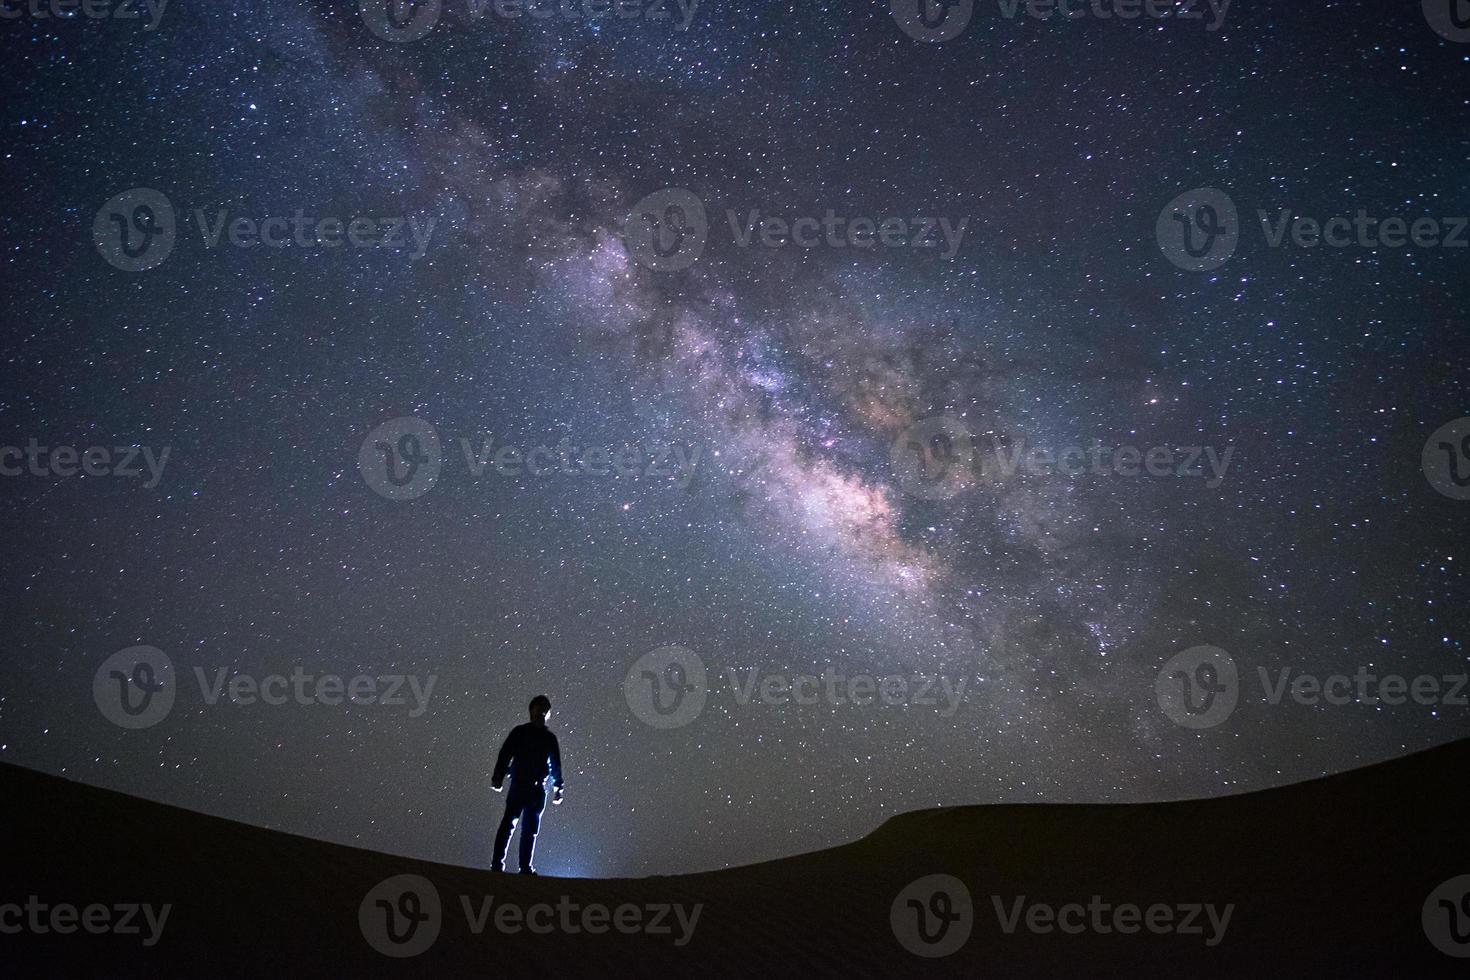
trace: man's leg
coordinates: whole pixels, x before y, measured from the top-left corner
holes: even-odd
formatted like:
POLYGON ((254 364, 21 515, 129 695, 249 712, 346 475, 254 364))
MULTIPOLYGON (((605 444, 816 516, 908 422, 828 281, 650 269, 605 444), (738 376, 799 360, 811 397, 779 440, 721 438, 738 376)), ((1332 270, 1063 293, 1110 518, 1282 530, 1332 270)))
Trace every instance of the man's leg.
POLYGON ((532 793, 528 793, 524 806, 520 828, 519 854, 520 870, 524 872, 531 870, 536 836, 539 830, 539 823, 545 804, 545 789, 538 786, 532 793))
POLYGON ((507 853, 510 837, 515 828, 522 806, 521 801, 517 799, 512 791, 507 800, 505 811, 496 834, 492 859, 492 870, 503 870, 504 861, 507 853))

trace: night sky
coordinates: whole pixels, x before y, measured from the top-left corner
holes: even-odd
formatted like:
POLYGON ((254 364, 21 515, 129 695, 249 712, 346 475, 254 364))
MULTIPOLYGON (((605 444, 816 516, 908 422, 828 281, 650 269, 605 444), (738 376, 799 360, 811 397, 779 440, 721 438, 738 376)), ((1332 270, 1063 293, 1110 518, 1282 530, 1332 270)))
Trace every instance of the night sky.
POLYGON ((1470 248, 1270 245, 1257 214, 1452 220, 1470 213, 1470 40, 1440 36, 1416 2, 1244 0, 1198 19, 1008 19, 988 0, 954 39, 932 44, 906 34, 887 2, 708 2, 670 16, 509 18, 453 0, 424 38, 385 41, 354 3, 173 0, 158 20, 0 19, 4 66, 0 445, 169 448, 159 479, 51 472, 0 476, 6 547, 0 602, 0 760, 252 823, 395 853, 484 867, 503 800, 487 788, 495 751, 534 693, 548 693, 566 765, 567 804, 547 813, 537 859, 543 873, 589 876, 673 873, 747 863, 848 841, 902 811, 963 803, 1161 799, 1237 792, 1337 772, 1470 734, 1470 706, 1264 703, 1257 671, 1461 676, 1467 671, 1465 503, 1426 479, 1426 439, 1470 412, 1464 372, 1470 248), (903 448, 937 418, 962 426, 985 465, 1017 447, 1234 447, 1223 478, 951 469, 942 486, 915 480, 903 448), (206 673, 433 676, 428 706, 207 703, 194 668, 206 673), (965 681, 958 710, 919 703, 740 703, 740 682, 826 672, 965 681), (428 239, 387 246, 235 245, 199 232, 204 219, 410 217, 428 239), (1221 724, 1195 730, 1169 720, 1154 682, 1170 658, 1204 644, 1228 652, 1241 673, 1240 705, 1221 724), (136 731, 111 724, 93 700, 93 675, 112 654, 141 644, 167 654, 178 690, 168 717, 136 731), (1239 240, 1229 260, 1206 272, 1181 268, 1158 234, 1175 199, 1216 188, 1239 209, 1239 240), (704 710, 676 728, 645 724, 630 702, 642 656, 674 644, 708 667, 704 710), (105 245, 111 200, 138 187, 161 193, 176 214, 174 243, 152 269, 120 269, 105 245), (638 473, 472 472, 459 440, 481 445, 631 448, 638 473), (370 479, 380 426, 418 418, 440 442, 438 479, 401 501, 370 479), (688 191, 708 212, 704 251, 660 269, 629 210, 664 189, 688 191), (826 218, 905 221, 888 243, 740 244, 748 218, 826 218), (925 219, 943 219, 964 241, 910 244, 925 219))

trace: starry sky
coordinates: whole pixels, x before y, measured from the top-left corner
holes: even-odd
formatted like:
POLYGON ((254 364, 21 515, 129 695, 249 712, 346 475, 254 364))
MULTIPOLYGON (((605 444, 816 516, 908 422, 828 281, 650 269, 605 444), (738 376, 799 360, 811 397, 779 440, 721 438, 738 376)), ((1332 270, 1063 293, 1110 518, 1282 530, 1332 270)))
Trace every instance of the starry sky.
POLYGON ((909 37, 886 2, 707 2, 683 18, 475 18, 456 0, 425 38, 384 41, 354 3, 173 0, 158 21, 0 20, 8 89, 0 119, 0 258, 7 312, 0 336, 0 444, 170 447, 162 478, 0 476, 7 555, 0 597, 0 760, 252 823, 395 853, 483 867, 503 799, 487 791, 495 751, 533 693, 549 693, 566 765, 567 802, 544 820, 540 870, 586 876, 674 873, 748 863, 849 841, 903 810, 967 803, 1150 800, 1237 792, 1336 772, 1470 734, 1467 707, 1242 704, 1224 725, 1189 731, 1159 711, 1154 677, 1174 654, 1208 643, 1255 671, 1465 673, 1465 503, 1436 492, 1420 466, 1426 438, 1470 410, 1463 374, 1470 253, 1447 248, 1269 248, 1255 214, 1451 216, 1470 214, 1470 47, 1434 32, 1416 2, 1237 0, 1217 31, 1184 19, 1040 21, 979 3, 965 32, 940 44, 909 37), (981 446, 1233 446, 1224 480, 1018 472, 965 482, 952 496, 913 492, 891 447, 933 417, 960 419, 981 446), (188 673, 433 675, 433 695, 420 717, 387 706, 206 703, 188 673), (420 255, 411 248, 208 247, 194 210, 209 216, 410 216, 435 225, 420 255), (677 446, 700 453, 693 477, 471 474, 457 442, 490 434, 498 446, 677 446), (741 247, 727 216, 819 217, 969 219, 961 248, 741 247), (817 675, 966 678, 965 702, 949 716, 924 704, 740 704, 726 677, 817 675), (141 644, 166 652, 181 678, 170 716, 144 731, 110 725, 92 701, 92 675, 112 653, 141 644), (1162 208, 1196 187, 1225 190, 1243 216, 1239 250, 1217 270, 1181 270, 1155 238, 1162 208), (712 691, 698 718, 671 730, 643 724, 624 696, 627 671, 646 653, 673 644, 707 664, 712 691), (159 190, 178 213, 174 248, 156 268, 129 272, 106 262, 93 235, 99 208, 132 187, 159 190), (708 208, 708 245, 686 269, 649 269, 623 234, 634 203, 665 188, 688 190, 708 208), (432 491, 402 502, 374 492, 358 466, 369 433, 401 417, 430 423, 445 446, 432 491))

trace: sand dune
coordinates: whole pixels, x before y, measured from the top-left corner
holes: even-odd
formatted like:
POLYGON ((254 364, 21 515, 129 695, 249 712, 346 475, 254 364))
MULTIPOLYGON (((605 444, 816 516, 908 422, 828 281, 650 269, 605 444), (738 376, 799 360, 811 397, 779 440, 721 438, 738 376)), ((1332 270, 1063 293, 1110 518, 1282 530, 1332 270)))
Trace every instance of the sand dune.
POLYGON ((1265 792, 1208 800, 1146 805, 965 807, 905 814, 853 844, 788 859, 714 873, 629 880, 529 879, 404 859, 247 826, 1 765, 7 853, 0 897, 0 945, 9 976, 502 975, 730 976, 951 974, 969 976, 1464 976, 1470 957, 1470 878, 1470 837, 1466 831, 1470 742, 1461 742, 1347 774, 1265 792))

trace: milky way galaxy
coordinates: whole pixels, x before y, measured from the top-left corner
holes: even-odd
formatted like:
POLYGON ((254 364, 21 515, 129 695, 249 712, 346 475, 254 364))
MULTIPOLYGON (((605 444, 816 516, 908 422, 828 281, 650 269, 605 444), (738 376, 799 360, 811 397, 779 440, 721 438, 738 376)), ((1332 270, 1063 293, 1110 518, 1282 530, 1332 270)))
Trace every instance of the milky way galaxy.
POLYGON ((1235 4, 1221 23, 1007 19, 982 3, 961 35, 929 44, 884 3, 667 5, 671 16, 511 18, 453 0, 413 39, 385 37, 383 4, 224 2, 167 8, 156 27, 30 19, 2 22, 16 93, 5 109, 7 323, 0 360, 6 445, 169 447, 159 481, 26 474, 0 479, 10 546, 1 605, 7 677, 0 685, 0 760, 267 826, 402 854, 484 866, 499 801, 486 788, 495 751, 533 693, 547 692, 566 761, 567 804, 548 815, 538 864, 549 874, 626 875, 719 868, 839 844, 906 810, 966 803, 1153 799, 1224 794, 1335 772, 1470 733, 1470 709, 1444 704, 1269 705, 1256 678, 1280 672, 1464 673, 1462 506, 1427 481, 1420 457, 1432 432, 1469 413, 1457 343, 1466 322, 1465 253, 1452 249, 1271 246, 1256 214, 1449 216, 1470 211, 1466 99, 1444 81, 1468 70, 1470 47, 1437 35, 1413 4, 1235 4), (422 715, 379 705, 213 702, 194 677, 291 675, 434 677, 422 715), (1241 675, 1241 702, 1227 722, 1191 729, 1162 711, 1155 680, 1173 656, 1203 645, 1229 652, 1241 675), (168 717, 141 731, 110 723, 93 702, 98 665, 134 645, 164 651, 179 681, 168 717), (1165 244, 1170 204, 1200 187, 1227 193, 1241 225, 1233 256, 1202 271, 1165 244), (702 710, 676 726, 647 722, 629 696, 641 657, 674 645, 706 670, 702 710), (396 497, 364 469, 424 449, 397 436, 402 419, 433 433, 435 480, 396 497), (638 469, 502 466, 501 447, 634 452, 638 469), (108 234, 156 234, 162 206, 175 216, 170 251, 149 268, 105 245, 108 234), (698 202, 704 222, 659 208, 645 229, 640 204, 672 191, 698 202), (751 693, 801 678, 822 679, 811 702, 751 693), (701 237, 688 262, 648 257, 676 233, 701 237), (358 244, 358 218, 405 234, 403 246, 358 244), (158 192, 148 217, 107 204, 137 187, 158 192), (284 231, 297 214, 336 246, 284 231))

